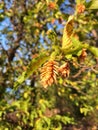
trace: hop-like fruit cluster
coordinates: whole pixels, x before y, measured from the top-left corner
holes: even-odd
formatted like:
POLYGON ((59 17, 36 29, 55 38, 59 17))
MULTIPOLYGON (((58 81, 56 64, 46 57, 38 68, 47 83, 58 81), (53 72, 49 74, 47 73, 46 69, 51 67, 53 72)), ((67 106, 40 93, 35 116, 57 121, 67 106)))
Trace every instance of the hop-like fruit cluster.
POLYGON ((82 52, 79 58, 80 61, 84 61, 87 56, 86 48, 85 50, 83 47, 82 52))
POLYGON ((58 73, 58 63, 56 61, 51 60, 47 62, 46 62, 42 68, 41 73, 41 77, 40 75, 41 78, 41 82, 45 89, 46 88, 48 87, 46 86, 51 86, 53 83, 57 83, 57 78, 56 80, 58 73))
POLYGON ((65 63, 64 64, 60 66, 59 70, 59 74, 60 73, 62 77, 68 77, 70 72, 69 64, 67 62, 65 63))
POLYGON ((48 8, 51 10, 55 9, 56 7, 56 3, 54 2, 49 2, 48 8))
POLYGON ((77 11, 79 14, 84 12, 85 10, 85 5, 81 4, 78 4, 77 7, 77 11))

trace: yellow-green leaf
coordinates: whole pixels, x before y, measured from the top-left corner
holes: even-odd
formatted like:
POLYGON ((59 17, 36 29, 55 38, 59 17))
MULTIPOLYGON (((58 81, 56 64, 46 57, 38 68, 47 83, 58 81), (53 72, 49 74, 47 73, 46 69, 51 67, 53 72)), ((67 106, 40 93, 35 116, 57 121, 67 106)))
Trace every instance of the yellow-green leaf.
POLYGON ((95 46, 91 46, 87 49, 92 53, 97 57, 98 57, 98 48, 94 47, 95 46))
POLYGON ((76 0, 77 5, 78 4, 80 4, 83 3, 81 4, 85 3, 86 0, 76 0))
POLYGON ((23 74, 19 76, 17 80, 14 84, 15 89, 17 86, 18 86, 30 76, 32 75, 32 73, 38 69, 49 57, 48 58, 47 54, 44 53, 42 54, 38 57, 32 60, 28 66, 26 71, 22 73, 23 74))
POLYGON ((69 49, 70 48, 72 43, 71 42, 71 38, 73 34, 73 17, 74 19, 73 15, 71 16, 69 16, 68 23, 67 21, 66 25, 64 29, 62 43, 62 48, 65 49, 69 49))
POLYGON ((91 2, 90 0, 89 9, 98 9, 98 0, 92 0, 91 2))

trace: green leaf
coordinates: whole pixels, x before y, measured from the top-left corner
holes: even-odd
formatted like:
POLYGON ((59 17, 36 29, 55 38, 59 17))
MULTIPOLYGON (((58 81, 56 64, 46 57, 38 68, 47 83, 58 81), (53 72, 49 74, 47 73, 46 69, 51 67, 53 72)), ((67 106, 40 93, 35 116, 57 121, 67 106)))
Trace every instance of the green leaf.
POLYGON ((65 56, 68 60, 72 58, 72 54, 68 54, 65 56))
POLYGON ((76 0, 77 5, 78 4, 82 4, 85 3, 86 0, 76 0))
POLYGON ((62 126, 60 122, 56 122, 56 126, 52 126, 51 124, 51 130, 62 130, 62 126))
POLYGON ((88 106, 80 108, 80 112, 84 114, 86 116, 88 113, 89 112, 93 110, 94 109, 90 106, 88 106))
POLYGON ((57 3, 59 6, 65 1, 63 0, 58 0, 57 3))
POLYGON ((63 35, 62 44, 62 48, 65 49, 69 49, 71 46, 72 45, 71 38, 73 34, 73 22, 74 16, 72 15, 73 16, 69 16, 68 20, 65 27, 64 28, 63 35))
POLYGON ((95 46, 91 46, 87 49, 92 53, 97 57, 98 57, 98 48, 94 47, 95 46))
POLYGON ((49 130, 50 126, 50 119, 46 117, 42 117, 44 118, 40 118, 36 121, 35 125, 35 129, 38 130, 49 130))
POLYGON ((52 44, 57 44, 57 38, 56 40, 57 36, 57 33, 56 35, 55 31, 50 29, 49 31, 48 29, 48 38, 51 40, 52 44))
POLYGON ((69 49, 67 48, 68 49, 65 48, 61 50, 64 52, 65 55, 66 53, 67 57, 69 53, 70 57, 72 53, 73 54, 77 55, 78 52, 83 48, 82 43, 78 40, 76 38, 72 37, 71 39, 70 37, 71 43, 71 45, 69 49))
POLYGON ((98 9, 98 0, 93 0, 89 2, 89 7, 87 8, 92 9, 98 9))
POLYGON ((46 3, 49 4, 49 0, 46 0, 46 3))
POLYGON ((65 124, 69 124, 73 123, 74 125, 74 119, 67 116, 62 116, 61 121, 65 124))
POLYGON ((61 119, 61 115, 56 115, 55 114, 54 119, 60 121, 61 119))
POLYGON ((48 58, 47 54, 44 53, 42 54, 38 57, 32 60, 28 66, 26 71, 22 73, 23 74, 19 76, 17 80, 14 84, 14 88, 16 88, 30 76, 32 75, 32 73, 38 69, 49 57, 48 58))
POLYGON ((90 51, 94 56, 98 57, 98 48, 93 46, 90 46, 90 45, 86 43, 82 45, 82 46, 90 51))

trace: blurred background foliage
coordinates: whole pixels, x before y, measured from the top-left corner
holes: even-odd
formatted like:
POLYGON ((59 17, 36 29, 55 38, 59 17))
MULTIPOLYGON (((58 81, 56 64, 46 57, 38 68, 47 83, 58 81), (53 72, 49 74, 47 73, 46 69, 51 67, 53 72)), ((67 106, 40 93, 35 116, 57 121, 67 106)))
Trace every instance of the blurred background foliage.
POLYGON ((41 0, 0 0, 0 129, 3 130, 67 130, 69 129, 74 130, 78 129, 85 130, 98 130, 98 64, 98 10, 98 1, 96 0, 41 0), (62 41, 63 31, 67 21, 70 15, 74 15, 74 38, 78 39, 75 42, 73 39, 73 44, 77 46, 77 43, 81 43, 83 47, 79 50, 72 53, 70 52, 68 55, 60 49, 59 52, 55 58, 57 62, 61 65, 66 62, 70 63, 69 64, 70 72, 69 77, 58 77, 57 79, 58 83, 50 86, 45 89, 40 82, 40 65, 42 65, 57 48, 62 48, 62 41), (21 84, 18 84, 17 88, 14 88, 14 84, 16 83, 18 77, 22 80, 21 84), (24 72, 29 72, 28 76, 24 79, 24 72), (42 57, 37 59, 43 52, 45 58, 42 57))

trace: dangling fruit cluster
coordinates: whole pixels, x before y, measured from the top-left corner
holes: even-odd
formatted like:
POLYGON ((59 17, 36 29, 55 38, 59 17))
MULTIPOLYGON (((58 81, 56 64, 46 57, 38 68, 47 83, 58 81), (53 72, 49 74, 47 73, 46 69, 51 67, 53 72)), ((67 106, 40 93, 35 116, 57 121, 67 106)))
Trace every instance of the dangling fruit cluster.
POLYGON ((40 78, 41 78, 41 82, 44 88, 48 88, 47 87, 52 85, 53 83, 57 83, 57 75, 60 74, 63 78, 68 77, 70 72, 69 65, 67 62, 63 64, 63 65, 59 67, 57 62, 53 60, 49 60, 51 61, 46 62, 41 69, 41 73, 40 78))
POLYGON ((56 3, 54 2, 49 2, 48 7, 50 10, 54 10, 56 7, 56 3))
POLYGON ((68 77, 70 72, 69 64, 67 62, 65 63, 61 66, 60 65, 59 72, 60 73, 62 77, 68 77))
POLYGON ((78 4, 77 6, 77 10, 78 14, 83 13, 85 10, 85 5, 82 4, 78 4))
POLYGON ((85 48, 83 48, 82 51, 81 55, 79 56, 79 60, 82 61, 84 61, 87 56, 87 53, 85 48))
POLYGON ((50 60, 51 61, 46 62, 42 68, 41 72, 41 76, 39 77, 41 77, 41 81, 42 85, 46 88, 47 86, 51 86, 53 83, 57 83, 57 78, 56 78, 58 74, 58 63, 56 61, 50 60))

